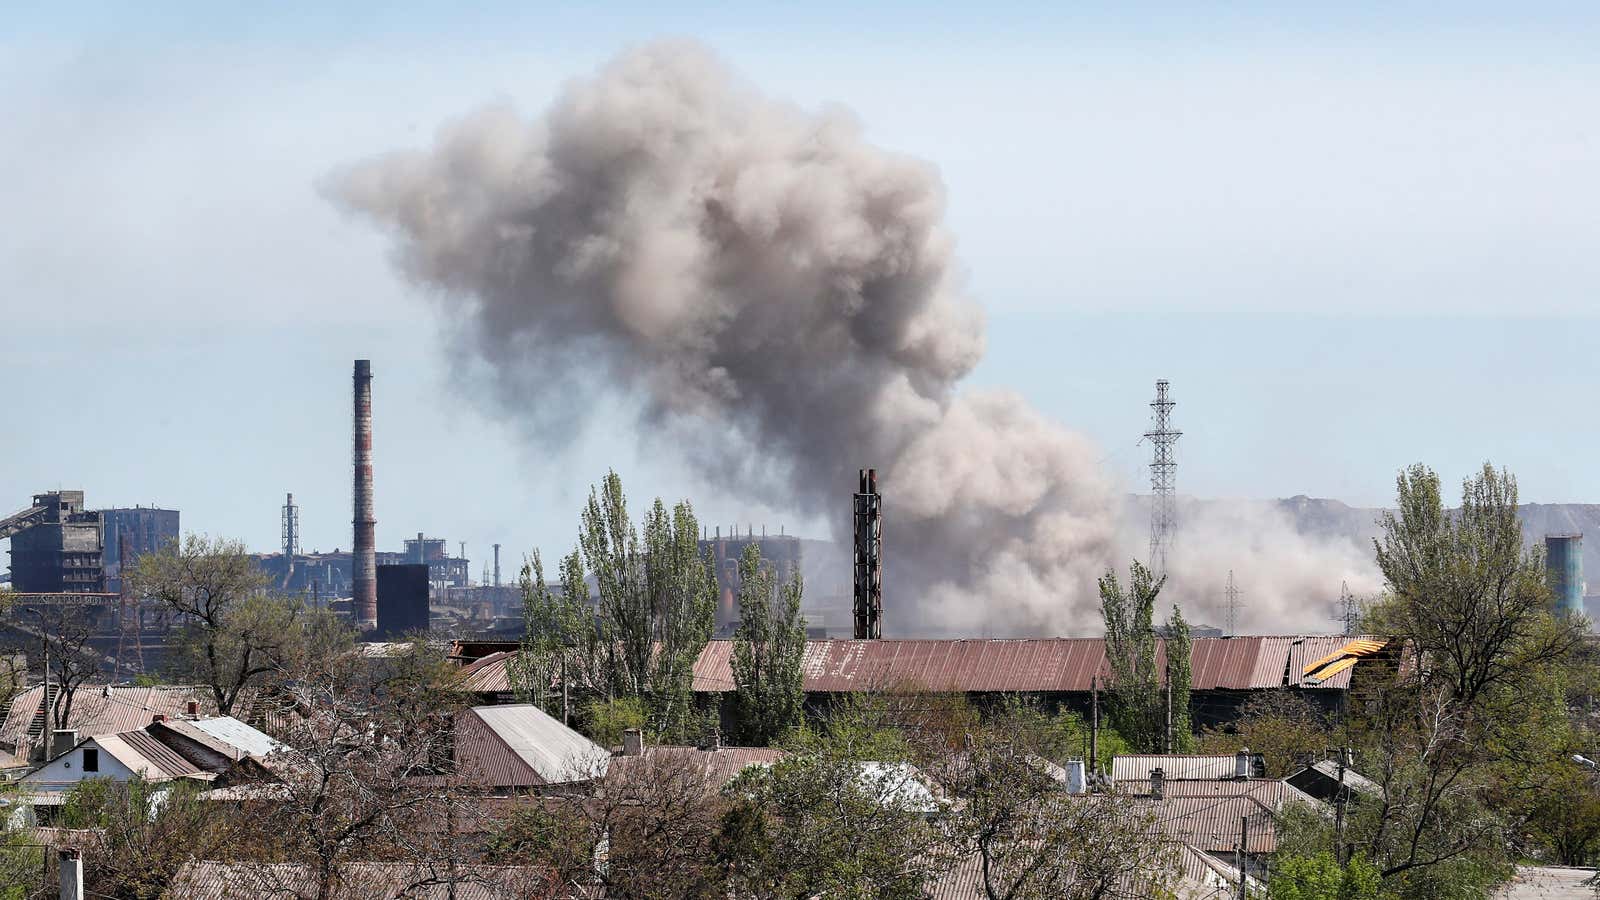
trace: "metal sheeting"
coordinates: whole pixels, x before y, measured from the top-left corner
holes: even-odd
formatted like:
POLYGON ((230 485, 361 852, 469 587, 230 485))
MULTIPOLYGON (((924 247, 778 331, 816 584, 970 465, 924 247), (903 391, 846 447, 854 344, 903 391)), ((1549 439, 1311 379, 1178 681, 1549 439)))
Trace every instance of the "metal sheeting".
MULTIPOLYGON (((1050 638, 1044 639, 808 640, 802 662, 805 691, 815 693, 879 690, 984 692, 1089 692, 1095 675, 1105 689, 1108 672, 1102 638, 1050 638)), ((1304 668, 1306 662, 1339 650, 1349 642, 1344 636, 1264 637, 1195 638, 1191 662, 1193 690, 1260 690, 1292 684, 1290 673, 1304 668)), ((733 691, 732 640, 711 640, 694 665, 693 690, 703 693, 733 691)), ((459 684, 462 691, 486 694, 510 691, 507 662, 515 654, 501 651, 462 667, 459 684)), ((1298 686, 1310 689, 1348 689, 1350 669, 1298 686)), ((1163 647, 1158 652, 1158 667, 1164 659, 1163 647)))
POLYGON ((202 774, 200 769, 143 730, 103 735, 91 739, 105 752, 114 757, 130 770, 149 780, 202 774))
POLYGON ((688 770, 698 776, 709 792, 714 792, 752 765, 769 766, 785 755, 783 750, 768 748, 722 747, 715 750, 678 746, 647 746, 642 755, 613 757, 610 764, 606 782, 647 778, 653 772, 688 770))
POLYGON ((604 775, 610 759, 609 752, 534 706, 516 705, 475 707, 458 720, 456 750, 458 767, 476 766, 494 787, 526 786, 587 780, 604 775), (470 718, 476 718, 484 728, 477 728, 470 718))
MULTIPOLYGON (((112 687, 85 683, 75 694, 67 728, 75 729, 84 737, 100 734, 110 734, 144 728, 158 713, 173 719, 185 713, 188 701, 200 700, 202 712, 215 712, 214 705, 191 686, 140 687, 112 687)), ((12 699, 4 725, 0 727, 0 743, 19 747, 28 743, 27 731, 44 698, 43 686, 36 686, 22 692, 12 699)))
POLYGON ((458 679, 459 690, 474 693, 494 693, 511 691, 508 664, 515 652, 499 652, 491 654, 462 667, 458 679))
POLYGON ((281 743, 260 731, 231 716, 219 716, 193 720, 166 720, 161 725, 200 744, 234 759, 246 756, 265 756, 282 747, 281 743))
POLYGON ((1276 824, 1272 810, 1248 795, 1228 798, 1184 797, 1148 801, 1157 829, 1169 839, 1183 842, 1203 851, 1214 853, 1232 852, 1238 847, 1241 834, 1241 819, 1249 820, 1248 837, 1245 852, 1253 854, 1274 852, 1277 848, 1276 824))
MULTIPOLYGON (((1089 692, 1097 674, 1104 689, 1108 672, 1103 639, 1057 638, 1049 639, 895 640, 809 640, 802 663, 806 691, 815 693, 866 690, 910 690, 980 692, 1089 692)), ((1345 636, 1264 637, 1194 639, 1192 655, 1192 688, 1196 690, 1259 690, 1285 686, 1292 670, 1347 643, 1345 636)), ((732 691, 731 640, 711 641, 694 666, 694 689, 699 692, 732 691)), ((1302 686, 1309 688, 1347 689, 1350 675, 1345 671, 1326 681, 1302 686)), ((1164 648, 1157 654, 1164 660, 1164 648)))
POLYGON ((1148 754, 1144 755, 1122 755, 1113 757, 1111 769, 1112 780, 1120 782, 1148 782, 1154 769, 1161 768, 1165 778, 1171 780, 1216 780, 1234 778, 1236 771, 1236 758, 1234 754, 1212 755, 1148 754))

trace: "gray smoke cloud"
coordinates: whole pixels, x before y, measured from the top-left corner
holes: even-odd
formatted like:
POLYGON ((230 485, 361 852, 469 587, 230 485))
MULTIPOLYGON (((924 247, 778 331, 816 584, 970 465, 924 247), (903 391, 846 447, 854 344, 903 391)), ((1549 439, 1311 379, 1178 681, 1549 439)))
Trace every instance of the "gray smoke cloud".
POLYGON ((568 432, 559 424, 599 391, 621 391, 641 403, 645 440, 680 454, 723 490, 828 518, 848 532, 847 504, 858 467, 878 467, 885 501, 887 633, 1082 633, 1099 629, 1094 579, 1119 557, 1126 531, 1122 495, 1085 439, 1043 418, 1014 394, 959 389, 984 351, 983 316, 957 276, 939 176, 927 163, 873 147, 843 110, 809 111, 759 95, 699 46, 662 43, 624 54, 592 77, 570 84, 544 114, 530 121, 507 108, 488 108, 444 128, 431 149, 378 157, 336 173, 327 188, 336 201, 390 229, 398 266, 445 303, 474 359, 484 362, 512 412, 542 422, 545 435, 568 432))

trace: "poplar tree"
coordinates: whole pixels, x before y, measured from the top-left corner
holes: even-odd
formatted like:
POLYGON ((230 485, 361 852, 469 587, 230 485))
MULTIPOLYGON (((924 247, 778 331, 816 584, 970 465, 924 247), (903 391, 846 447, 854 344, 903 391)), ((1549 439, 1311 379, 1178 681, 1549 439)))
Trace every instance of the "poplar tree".
POLYGON ((582 557, 597 581, 596 640, 608 698, 638 698, 646 707, 651 728, 659 734, 684 736, 691 718, 693 666, 711 637, 717 591, 712 562, 698 552, 699 526, 689 502, 680 500, 670 511, 658 497, 644 518, 642 532, 631 523, 620 478, 613 470, 591 494, 581 519, 580 546, 582 557))
POLYGON ((740 620, 734 635, 732 666, 736 688, 735 701, 741 741, 764 747, 790 727, 800 724, 803 708, 802 662, 806 641, 806 624, 801 612, 803 581, 798 571, 780 588, 777 573, 763 562, 758 544, 748 543, 739 564, 740 584, 738 596, 740 620))
POLYGON ((1132 563, 1126 589, 1115 572, 1109 570, 1098 581, 1106 633, 1105 646, 1110 675, 1111 717, 1114 728, 1140 752, 1160 752, 1165 749, 1167 679, 1171 686, 1173 749, 1177 753, 1191 746, 1189 707, 1191 639, 1189 627, 1176 606, 1164 629, 1167 669, 1164 673, 1157 662, 1157 632, 1153 622, 1153 610, 1166 577, 1157 578, 1150 569, 1135 559, 1132 563))

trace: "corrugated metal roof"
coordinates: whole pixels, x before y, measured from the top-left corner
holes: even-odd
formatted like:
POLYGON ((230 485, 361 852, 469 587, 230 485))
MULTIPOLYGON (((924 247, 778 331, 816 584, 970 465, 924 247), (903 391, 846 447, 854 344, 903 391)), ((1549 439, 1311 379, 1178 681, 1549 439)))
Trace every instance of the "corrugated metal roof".
MULTIPOLYGON (((199 700, 202 713, 215 713, 215 706, 192 686, 131 687, 85 684, 74 695, 67 728, 75 729, 84 737, 100 734, 110 734, 144 728, 158 713, 173 718, 185 713, 188 701, 199 700)), ((36 686, 20 693, 11 700, 5 722, 0 727, 0 743, 17 748, 18 755, 26 755, 22 748, 28 745, 27 731, 44 698, 43 686, 36 686)))
MULTIPOLYGON (((421 900, 510 900, 514 898, 551 898, 567 896, 549 870, 543 867, 467 865, 449 869, 418 866, 406 863, 380 863, 362 862, 340 865, 337 874, 340 884, 333 892, 334 900, 369 900, 401 896, 421 900)), ((192 860, 179 870, 169 890, 171 896, 197 900, 254 900, 261 897, 290 897, 317 896, 316 885, 310 866, 296 863, 231 863, 192 860)))
POLYGON ((1215 780, 1233 778, 1236 774, 1236 755, 1178 755, 1150 754, 1146 755, 1122 755, 1113 757, 1111 772, 1113 781, 1148 782, 1154 769, 1161 768, 1167 780, 1215 780))
POLYGON ((235 748, 244 755, 265 756, 285 746, 266 734, 231 716, 216 716, 192 720, 168 721, 167 725, 177 725, 200 732, 227 746, 235 748))
POLYGON ((202 774, 201 770, 143 730, 137 730, 108 735, 100 735, 90 739, 105 752, 114 757, 129 769, 147 779, 172 778, 202 774))
POLYGON ((1221 798, 1199 797, 1170 797, 1163 800, 1138 800, 1143 804, 1148 804, 1159 830, 1170 839, 1183 842, 1201 850, 1214 853, 1232 852, 1238 847, 1241 835, 1241 818, 1249 821, 1246 853, 1274 853, 1277 847, 1276 822, 1272 810, 1251 796, 1221 798))
POLYGON ((496 787, 530 786, 585 780, 603 775, 610 760, 609 752, 534 706, 519 703, 514 705, 474 707, 457 719, 455 749, 458 772, 496 787))
POLYGON ((504 651, 490 654, 462 667, 458 677, 459 690, 472 693, 495 693, 511 691, 508 662, 516 655, 514 651, 504 651))
MULTIPOLYGON (((885 690, 985 692, 1089 692, 1097 675, 1103 689, 1109 677, 1103 638, 1021 639, 808 640, 801 664, 806 691, 816 693, 885 690)), ((1291 672, 1303 668, 1305 660, 1321 657, 1350 643, 1344 636, 1196 638, 1192 646, 1192 687, 1196 690, 1255 690, 1276 688, 1292 683, 1291 672)), ((697 692, 733 691, 732 640, 710 641, 694 666, 693 689, 697 692)), ((460 669, 460 690, 485 694, 511 691, 506 663, 515 653, 501 652, 488 655, 460 669)), ((1351 673, 1342 671, 1327 679, 1298 685, 1306 688, 1347 689, 1351 673)), ((1158 669, 1165 649, 1158 647, 1158 669)))
MULTIPOLYGON (((933 691, 992 692, 1089 692, 1097 675, 1103 689, 1108 676, 1103 639, 1056 638, 1048 639, 898 640, 809 640, 803 659, 803 675, 807 692, 842 692, 854 690, 908 688, 933 691)), ((1284 686, 1301 661, 1325 654, 1348 642, 1344 636, 1195 638, 1191 655, 1192 687, 1196 690, 1259 690, 1284 686)), ((711 640, 694 667, 694 689, 699 692, 732 691, 731 641, 711 640)), ((1305 688, 1348 688, 1348 672, 1305 688)), ((1164 658, 1164 647, 1158 649, 1158 662, 1164 658)))
MULTIPOLYGON (((1119 897, 1142 896, 1163 880, 1171 879, 1170 886, 1177 900, 1227 900, 1232 897, 1237 884, 1237 870, 1194 848, 1184 845, 1174 845, 1168 859, 1155 861, 1151 870, 1142 873, 1149 883, 1140 883, 1138 878, 1129 876, 1118 882, 1114 896, 1119 897)), ((988 895, 984 887, 981 856, 974 854, 961 858, 954 866, 937 876, 927 885, 925 896, 930 900, 986 900, 988 895)), ((1251 878, 1252 894, 1257 883, 1251 878)))
POLYGON ((643 777, 652 770, 670 770, 681 767, 690 769, 703 779, 707 790, 715 792, 751 765, 769 765, 785 755, 784 751, 772 748, 722 747, 715 750, 681 746, 647 746, 642 755, 612 757, 607 775, 607 782, 643 777))

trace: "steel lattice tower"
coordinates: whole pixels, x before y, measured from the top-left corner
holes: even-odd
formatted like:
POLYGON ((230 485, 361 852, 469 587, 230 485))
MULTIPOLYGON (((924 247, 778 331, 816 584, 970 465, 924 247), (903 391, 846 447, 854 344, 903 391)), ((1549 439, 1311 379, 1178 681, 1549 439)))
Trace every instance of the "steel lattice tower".
POLYGON ((1175 484, 1176 462, 1173 449, 1182 432, 1171 427, 1171 412, 1176 403, 1168 398, 1168 380, 1156 381, 1156 396, 1150 405, 1153 411, 1151 429, 1142 436, 1151 442, 1153 451, 1151 466, 1152 501, 1149 566, 1158 578, 1166 573, 1167 555, 1173 543, 1177 525, 1175 498, 1175 484))
POLYGON ((1356 597, 1349 591, 1347 582, 1342 582, 1340 604, 1345 636, 1355 636, 1359 625, 1360 613, 1359 604, 1356 597))

